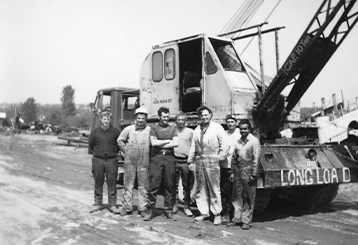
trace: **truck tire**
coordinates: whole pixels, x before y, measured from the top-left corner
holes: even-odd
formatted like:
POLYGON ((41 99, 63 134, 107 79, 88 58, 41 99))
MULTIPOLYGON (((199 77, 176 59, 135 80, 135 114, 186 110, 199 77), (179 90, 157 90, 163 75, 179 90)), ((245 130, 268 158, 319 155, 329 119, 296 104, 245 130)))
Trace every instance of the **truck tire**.
POLYGON ((302 187, 297 187, 293 188, 291 193, 289 193, 288 197, 288 201, 294 205, 292 206, 295 206, 300 207, 305 209, 314 210, 315 208, 315 198, 319 190, 316 186, 300 186, 302 187))
POLYGON ((289 201, 296 205, 307 209, 314 210, 327 206, 333 201, 337 194, 339 185, 337 183, 332 185, 326 185, 303 187, 297 187, 289 196, 289 201))
POLYGON ((263 189, 257 189, 256 192, 255 202, 254 211, 255 214, 260 214, 264 212, 264 211, 267 207, 270 201, 271 197, 271 190, 263 189))
POLYGON ((334 184, 330 185, 324 185, 319 187, 315 197, 314 203, 316 208, 322 208, 328 206, 335 198, 338 192, 339 186, 338 184, 334 184))

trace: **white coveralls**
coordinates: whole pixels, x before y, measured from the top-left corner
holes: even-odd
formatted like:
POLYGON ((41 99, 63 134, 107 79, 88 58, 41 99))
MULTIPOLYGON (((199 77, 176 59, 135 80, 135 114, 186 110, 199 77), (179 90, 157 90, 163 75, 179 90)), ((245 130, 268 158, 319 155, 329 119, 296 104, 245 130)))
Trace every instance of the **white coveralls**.
POLYGON ((141 211, 145 211, 147 202, 147 194, 149 182, 148 179, 149 155, 150 147, 150 129, 149 125, 144 128, 137 128, 134 124, 125 128, 121 133, 117 141, 121 151, 124 152, 124 183, 123 204, 123 208, 128 212, 133 212, 132 198, 133 200, 133 189, 136 177, 138 182, 138 201, 139 199, 138 210, 141 211))
POLYGON ((219 162, 223 160, 227 157, 229 147, 223 127, 219 124, 211 121, 207 129, 202 131, 200 124, 194 131, 192 142, 188 158, 188 163, 195 163, 195 172, 197 184, 197 189, 192 191, 197 192, 194 197, 198 208, 200 212, 203 216, 210 216, 210 211, 215 215, 219 215, 222 210, 220 187, 220 166, 219 162))

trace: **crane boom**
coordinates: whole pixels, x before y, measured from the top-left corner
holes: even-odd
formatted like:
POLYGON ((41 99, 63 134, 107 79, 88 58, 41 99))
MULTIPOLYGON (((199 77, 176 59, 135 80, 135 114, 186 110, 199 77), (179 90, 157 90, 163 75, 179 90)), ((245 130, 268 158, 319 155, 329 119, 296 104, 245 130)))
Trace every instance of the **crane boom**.
MULTIPOLYGON (((283 119, 295 106, 340 45, 358 21, 358 11, 351 11, 357 0, 340 0, 334 5, 331 0, 324 0, 320 7, 284 63, 274 78, 257 106, 257 123, 259 127, 266 122, 269 116, 273 119, 271 114, 274 110, 276 115, 281 119, 274 119, 282 123, 283 119), (280 99, 281 93, 290 84, 294 84, 288 96, 287 96, 285 105, 277 106, 277 103, 284 103, 284 100, 280 99), (281 111, 280 113, 272 108, 278 107, 281 111)), ((268 129, 266 124, 263 131, 274 130, 274 128, 268 129)), ((281 126, 274 123, 274 127, 281 126)))

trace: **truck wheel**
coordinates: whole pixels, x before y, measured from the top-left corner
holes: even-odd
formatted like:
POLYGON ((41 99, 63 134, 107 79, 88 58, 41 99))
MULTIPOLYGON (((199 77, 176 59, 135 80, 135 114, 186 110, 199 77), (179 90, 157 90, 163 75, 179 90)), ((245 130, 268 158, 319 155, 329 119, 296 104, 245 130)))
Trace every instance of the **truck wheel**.
POLYGON ((335 198, 338 192, 339 186, 338 184, 335 184, 331 185, 327 185, 321 186, 318 188, 318 192, 316 194, 314 202, 315 202, 315 207, 317 208, 321 208, 329 205, 335 198))
POLYGON ((288 201, 294 205, 295 206, 301 207, 306 209, 313 210, 315 207, 315 198, 319 190, 316 186, 303 186, 301 187, 297 187, 292 189, 292 191, 288 196, 288 201))
POLYGON ((260 214, 264 212, 264 211, 267 207, 270 201, 271 197, 271 190, 261 189, 257 189, 256 192, 255 202, 254 211, 255 214, 260 214))

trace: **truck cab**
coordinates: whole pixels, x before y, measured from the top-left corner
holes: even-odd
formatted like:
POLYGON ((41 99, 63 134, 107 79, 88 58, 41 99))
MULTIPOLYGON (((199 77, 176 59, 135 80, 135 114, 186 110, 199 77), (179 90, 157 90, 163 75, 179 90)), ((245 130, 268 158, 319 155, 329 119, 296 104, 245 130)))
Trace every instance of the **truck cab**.
POLYGON ((121 87, 113 87, 99 90, 96 97, 95 102, 90 104, 91 109, 94 114, 94 118, 90 128, 90 132, 95 128, 101 125, 100 118, 100 112, 108 108, 112 111, 112 126, 113 126, 121 130, 125 125, 131 125, 134 121, 134 113, 139 104, 139 90, 137 89, 121 87))
POLYGON ((228 114, 235 114, 238 119, 245 118, 252 120, 252 111, 254 106, 257 101, 258 88, 235 50, 232 40, 215 37, 209 37, 206 33, 193 36, 168 42, 154 46, 142 65, 140 80, 140 106, 146 107, 149 113, 148 120, 158 120, 157 112, 160 107, 164 106, 170 109, 172 119, 179 110, 186 113, 189 117, 189 125, 194 126, 197 122, 196 110, 200 105, 205 105, 212 109, 214 116, 213 120, 223 124, 225 123, 225 116, 228 114))

